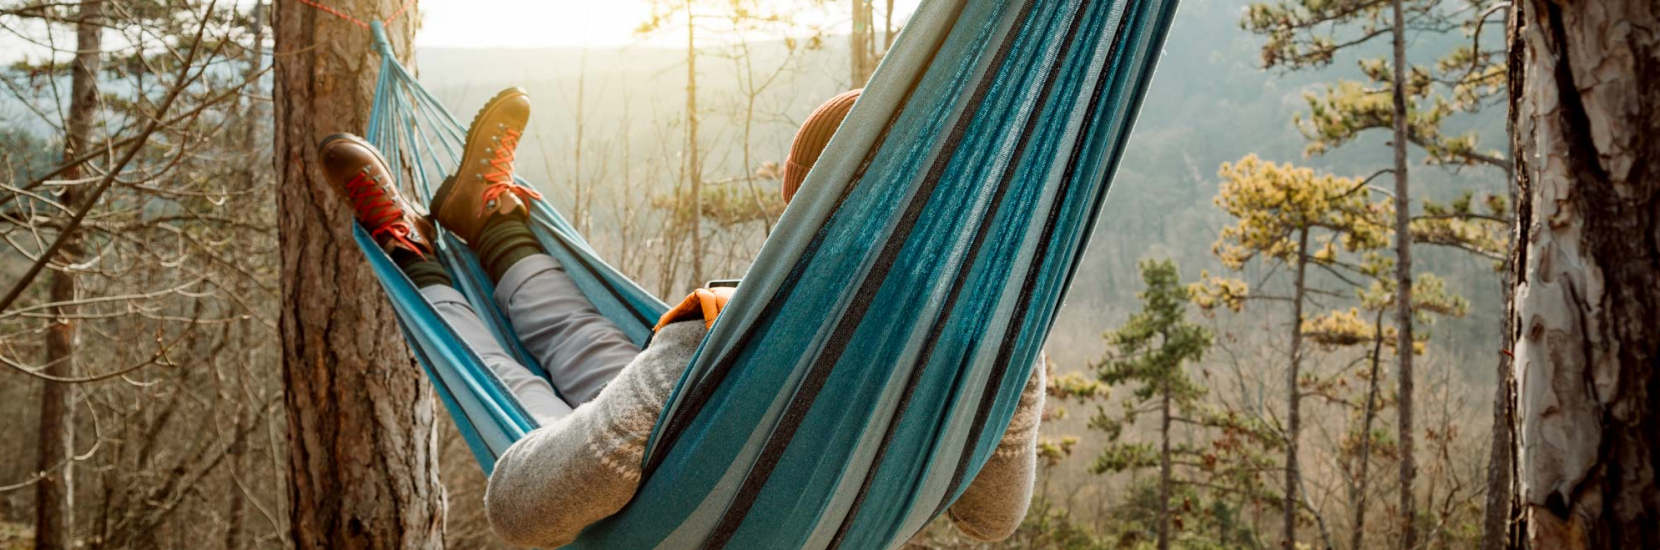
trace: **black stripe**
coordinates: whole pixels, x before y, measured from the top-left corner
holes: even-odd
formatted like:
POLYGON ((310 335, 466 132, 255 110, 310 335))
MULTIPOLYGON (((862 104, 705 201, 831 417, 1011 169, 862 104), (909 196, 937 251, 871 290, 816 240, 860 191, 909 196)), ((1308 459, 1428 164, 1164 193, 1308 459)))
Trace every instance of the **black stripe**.
MULTIPOLYGON (((980 79, 963 112, 940 148, 940 153, 908 204, 893 233, 883 244, 883 248, 821 354, 815 360, 779 422, 769 437, 757 461, 747 474, 737 493, 703 547, 720 549, 734 536, 800 426, 845 350, 928 202, 929 197, 938 184, 954 152, 963 139, 974 113, 983 102, 997 71, 989 69, 980 79)), ((989 67, 1001 67, 1012 48, 1017 33, 1011 32, 1006 35, 989 67)), ((1033 4, 1027 2, 1022 9, 1021 20, 1029 14, 1033 4)))
MULTIPOLYGON (((693 382, 693 386, 673 415, 662 428, 659 435, 659 443, 647 459, 643 471, 647 476, 659 466, 675 442, 707 403, 734 366, 742 350, 747 348, 756 331, 743 332, 733 345, 721 351, 723 355, 703 378, 693 382)), ((889 134, 921 80, 920 74, 910 84, 900 102, 900 107, 892 113, 851 178, 851 183, 844 189, 832 211, 836 213, 854 188, 858 186, 882 145, 886 143, 889 134)), ((797 283, 802 275, 807 264, 803 260, 814 256, 825 240, 825 233, 829 225, 828 220, 803 252, 791 272, 780 287, 780 295, 774 297, 763 310, 759 318, 775 316, 784 303, 788 302, 798 287, 797 283)))
MULTIPOLYGON (((965 446, 945 495, 936 509, 934 515, 942 514, 952 501, 951 497, 960 490, 992 407, 1011 362, 1011 356, 1022 330, 1014 326, 1004 337, 1000 351, 979 403, 970 432, 970 439, 965 446)), ((1108 82, 1115 80, 1103 73, 1091 95, 1083 126, 1071 153, 1056 198, 1065 197, 1075 176, 1078 162, 1089 140, 1085 137, 1095 123, 1095 115, 1101 105, 1100 98, 1108 82)), ((1016 319, 1024 319, 1030 312, 1036 280, 1050 252, 1051 239, 1044 239, 1040 242, 1018 300, 1016 319)), ((1112 50, 1106 58, 1103 67, 1110 67, 1126 41, 1123 34, 1133 16, 1126 14, 1120 21, 1119 28, 1113 36, 1112 50)), ((1059 218, 1064 209, 1057 203, 1046 220, 1042 235, 1052 235, 1059 218)))
MULTIPOLYGON (((947 320, 961 296, 967 279, 989 233, 992 224, 1020 167, 1018 160, 1022 154, 1017 156, 1004 170, 990 204, 980 221, 968 252, 952 283, 940 317, 935 320, 929 335, 909 377, 897 408, 887 427, 872 463, 863 480, 851 508, 843 519, 829 548, 840 547, 865 500, 895 435, 914 396, 914 391, 939 342, 947 320)), ((1026 151, 1036 126, 1042 117, 1043 107, 1048 105, 1054 83, 1063 64, 1060 55, 1047 72, 1039 94, 1040 106, 1033 110, 1020 135, 1015 150, 1022 152, 1026 151)), ((1080 7, 1069 26, 1064 43, 1069 43, 1074 39, 1085 8, 1080 7)))

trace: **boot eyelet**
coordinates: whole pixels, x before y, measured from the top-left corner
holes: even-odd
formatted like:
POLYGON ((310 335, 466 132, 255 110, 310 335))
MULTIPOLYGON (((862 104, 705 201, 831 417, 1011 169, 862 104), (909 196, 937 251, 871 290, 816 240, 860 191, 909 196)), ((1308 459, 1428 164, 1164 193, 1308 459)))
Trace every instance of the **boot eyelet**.
POLYGON ((494 209, 497 207, 498 203, 496 199, 492 199, 486 202, 486 209, 494 209))

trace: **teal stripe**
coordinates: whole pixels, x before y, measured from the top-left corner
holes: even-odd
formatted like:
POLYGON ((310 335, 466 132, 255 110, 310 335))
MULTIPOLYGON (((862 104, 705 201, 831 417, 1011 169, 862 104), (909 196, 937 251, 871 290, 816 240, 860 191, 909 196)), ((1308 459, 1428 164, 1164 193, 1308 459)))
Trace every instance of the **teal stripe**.
MULTIPOLYGON (((1100 208, 1176 4, 1175 0, 932 0, 924 3, 891 50, 676 387, 648 445, 648 474, 629 508, 589 528, 572 548, 782 547, 884 547, 902 543, 956 498, 989 457, 1007 424, 1100 208)), ((392 300, 406 335, 484 469, 535 423, 360 229, 357 237, 392 300)), ((367 136, 395 164, 415 169, 397 177, 426 197, 457 161, 466 129, 389 54, 384 60, 367 136)), ((598 308, 641 344, 666 305, 604 261, 559 212, 540 200, 533 206, 533 231, 598 308)), ((439 254, 463 293, 517 357, 536 368, 493 301, 491 284, 467 249, 445 235, 439 254)), ((389 52, 377 23, 378 50, 389 52)))

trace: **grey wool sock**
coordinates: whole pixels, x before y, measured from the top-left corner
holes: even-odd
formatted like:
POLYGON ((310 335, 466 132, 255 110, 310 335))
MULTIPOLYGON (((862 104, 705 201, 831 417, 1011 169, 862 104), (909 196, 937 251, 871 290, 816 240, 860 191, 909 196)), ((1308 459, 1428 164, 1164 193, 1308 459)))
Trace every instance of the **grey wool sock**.
POLYGON ((667 325, 653 337, 652 343, 593 399, 559 421, 533 431, 510 447, 499 459, 490 478, 485 496, 487 517, 494 531, 511 545, 552 549, 572 542, 585 527, 619 511, 630 501, 639 485, 644 446, 663 407, 707 331, 700 320, 667 325))

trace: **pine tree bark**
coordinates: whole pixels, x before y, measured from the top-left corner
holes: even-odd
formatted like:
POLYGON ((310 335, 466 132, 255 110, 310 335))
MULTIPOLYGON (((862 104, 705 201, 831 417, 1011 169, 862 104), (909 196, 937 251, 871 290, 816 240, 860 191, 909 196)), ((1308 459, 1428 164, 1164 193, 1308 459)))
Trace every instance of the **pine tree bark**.
MULTIPOLYGON (((317 171, 315 147, 321 137, 338 132, 363 132, 370 109, 378 64, 369 31, 340 18, 297 2, 274 2, 272 20, 275 43, 274 162, 277 173, 282 292, 281 332, 289 442, 290 531, 295 548, 439 548, 443 547, 445 498, 438 474, 434 395, 403 341, 390 306, 351 235, 353 214, 317 171)), ((364 20, 381 19, 401 7, 402 0, 351 0, 332 2, 330 7, 364 20)), ((408 59, 416 21, 413 9, 386 26, 395 49, 408 59)))
MULTIPOLYGON (((1515 379, 1509 354, 1514 345, 1512 331, 1503 330, 1497 359, 1493 407, 1493 425, 1489 451, 1482 545, 1482 550, 1500 550, 1508 545, 1508 532, 1513 504, 1513 480, 1515 461, 1514 415, 1515 379)), ((1504 282, 1507 319, 1513 312, 1513 293, 1517 270, 1517 247, 1513 247, 1506 255, 1504 282)), ((1511 203, 1515 204, 1518 196, 1513 175, 1511 176, 1511 203)))
MULTIPOLYGON (((47 473, 35 485, 35 547, 39 550, 55 550, 73 547, 73 457, 75 441, 71 384, 45 380, 40 403, 39 424, 38 471, 47 473)), ((80 5, 76 26, 77 31, 76 54, 72 66, 70 103, 65 122, 64 159, 72 159, 88 151, 98 99, 97 75, 101 66, 102 0, 83 0, 80 5)), ((75 351, 78 323, 73 317, 75 308, 69 304, 75 301, 78 293, 75 275, 67 270, 53 270, 49 283, 49 301, 59 305, 47 309, 55 318, 45 334, 46 364, 43 374, 62 378, 74 376, 76 362, 75 351)), ((70 236, 62 247, 58 262, 63 265, 78 263, 82 247, 70 236)), ((61 202, 73 210, 83 203, 75 187, 68 187, 60 197, 61 202)), ((72 181, 81 179, 83 171, 79 165, 65 171, 61 178, 72 181)))
POLYGON ((1660 74, 1660 7, 1651 0, 1604 0, 1596 2, 1517 0, 1512 18, 1511 118, 1520 197, 1517 214, 1518 272, 1508 324, 1515 344, 1517 465, 1515 546, 1522 548, 1660 548, 1660 452, 1660 416, 1655 404, 1660 395, 1660 166, 1660 93, 1652 75, 1660 74))

